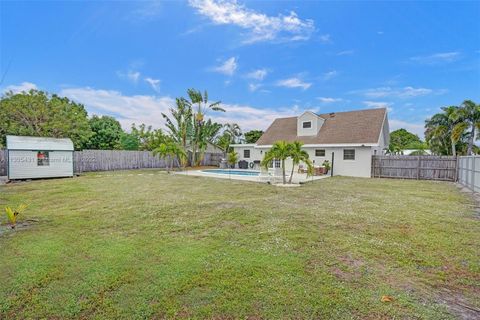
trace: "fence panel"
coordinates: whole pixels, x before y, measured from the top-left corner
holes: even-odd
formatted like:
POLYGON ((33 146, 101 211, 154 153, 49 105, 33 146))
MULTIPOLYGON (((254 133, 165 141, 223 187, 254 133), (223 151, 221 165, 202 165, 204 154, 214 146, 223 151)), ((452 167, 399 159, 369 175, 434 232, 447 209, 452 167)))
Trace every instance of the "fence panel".
MULTIPOLYGON (((131 169, 154 168, 166 168, 166 161, 155 155, 149 151, 131 151, 109 150, 83 150, 83 151, 74 151, 74 164, 75 172, 77 173, 93 171, 101 171, 122 170, 131 169)), ((212 165, 216 166, 220 161, 222 154, 212 153, 206 153, 201 165, 207 166, 212 165)), ((174 168, 178 166, 178 162, 174 159, 173 164, 174 168)))
POLYGON ((0 149, 0 176, 6 176, 7 174, 7 169, 8 165, 7 160, 7 151, 2 149, 0 149))
POLYGON ((480 192, 480 156, 460 156, 458 163, 458 182, 474 192, 480 192))
POLYGON ((401 155, 397 156, 372 156, 372 177, 409 179, 428 180, 456 181, 457 177, 457 158, 450 156, 408 156, 401 155))

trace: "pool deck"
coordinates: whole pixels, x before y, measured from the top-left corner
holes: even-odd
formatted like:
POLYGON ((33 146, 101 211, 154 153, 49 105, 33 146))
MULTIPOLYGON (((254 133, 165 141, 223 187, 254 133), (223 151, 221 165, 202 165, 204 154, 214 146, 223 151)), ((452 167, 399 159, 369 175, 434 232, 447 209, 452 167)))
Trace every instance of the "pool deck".
MULTIPOLYGON (((263 183, 267 183, 269 179, 264 176, 254 176, 244 175, 246 176, 231 174, 223 174, 203 172, 202 170, 194 170, 190 171, 175 172, 175 174, 190 176, 196 176, 214 178, 224 179, 239 180, 256 182, 263 183)), ((313 176, 307 177, 307 174, 302 174, 295 172, 292 179, 292 183, 297 185, 301 183, 324 179, 330 177, 329 175, 319 176, 313 176)), ((274 182, 282 184, 281 177, 276 177, 274 182)), ((243 171, 247 172, 254 171, 256 170, 237 169, 233 169, 236 171, 243 171)), ((287 182, 290 176, 289 172, 286 176, 287 182)))

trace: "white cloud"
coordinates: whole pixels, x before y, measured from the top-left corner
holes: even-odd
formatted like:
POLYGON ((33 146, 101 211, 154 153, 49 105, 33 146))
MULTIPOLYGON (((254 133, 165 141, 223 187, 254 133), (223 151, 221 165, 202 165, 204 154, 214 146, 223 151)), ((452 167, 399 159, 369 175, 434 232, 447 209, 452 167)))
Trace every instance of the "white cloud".
POLYGON ((353 50, 343 50, 345 51, 341 51, 336 54, 337 56, 352 55, 356 52, 353 50))
POLYGON ((324 35, 320 35, 319 38, 321 42, 326 43, 330 43, 331 41, 331 35, 329 34, 322 34, 324 35))
POLYGON ((248 86, 249 91, 254 92, 263 85, 259 84, 249 83, 248 86))
POLYGON ((155 79, 148 77, 144 79, 152 88, 154 91, 158 93, 160 90, 160 82, 162 82, 158 79, 155 79))
POLYGON ((379 35, 383 35, 385 33, 382 31, 377 31, 378 36, 379 35))
POLYGON ((325 103, 330 103, 339 102, 343 100, 344 99, 339 98, 325 97, 319 97, 317 98, 320 102, 325 103))
POLYGON ((122 79, 126 79, 136 84, 140 78, 141 74, 140 72, 130 70, 126 73, 119 71, 117 71, 117 76, 122 79))
POLYGON ((369 98, 381 98, 388 97, 405 98, 409 98, 423 96, 433 94, 442 94, 446 92, 445 90, 435 90, 427 88, 416 88, 409 86, 401 88, 382 87, 363 90, 353 91, 353 93, 359 93, 369 98))
POLYGON ((116 117, 125 129, 129 129, 132 123, 144 123, 158 128, 163 126, 162 112, 167 112, 170 107, 174 106, 175 100, 169 97, 158 97, 146 95, 137 95, 127 96, 118 91, 110 90, 99 90, 88 87, 82 87, 78 88, 66 88, 61 90, 60 94, 85 105, 89 113, 112 115, 116 117))
POLYGON ((249 78, 257 80, 262 80, 267 76, 268 72, 266 69, 262 68, 263 69, 258 69, 251 72, 246 75, 247 78, 249 78))
POLYGON ((425 131, 424 124, 416 123, 412 123, 401 120, 395 119, 389 119, 390 132, 391 131, 392 131, 403 128, 410 132, 411 132, 418 135, 421 139, 424 139, 424 133, 425 131))
POLYGON ((441 53, 437 53, 429 55, 412 57, 411 56, 410 61, 421 64, 433 65, 437 64, 454 62, 460 58, 460 52, 445 52, 441 53))
POLYGON ((227 75, 232 76, 235 72, 237 68, 237 64, 236 59, 235 57, 231 57, 225 61, 219 66, 212 68, 213 71, 227 75))
MULTIPOLYGON (((101 114, 112 115, 117 118, 124 128, 128 130, 133 122, 137 124, 143 123, 151 125, 155 128, 164 128, 164 121, 161 113, 168 113, 169 108, 174 106, 175 102, 173 98, 166 96, 159 97, 150 95, 125 95, 118 91, 110 90, 103 90, 86 87, 78 88, 64 88, 59 94, 67 97, 77 102, 84 104, 90 114, 101 114)), ((275 108, 258 108, 246 105, 232 104, 221 104, 227 112, 211 112, 208 116, 220 123, 234 122, 239 124, 243 130, 257 129, 261 129, 265 130, 275 118, 293 116, 305 111, 298 106, 295 110, 291 107, 275 108)))
POLYGON ((291 88, 301 88, 304 90, 305 90, 311 87, 312 83, 305 82, 299 78, 295 77, 290 78, 277 81, 276 85, 279 86, 291 88))
POLYGON ((36 90, 39 88, 36 85, 36 84, 29 82, 22 82, 21 84, 17 85, 10 85, 4 88, 3 92, 6 92, 11 91, 15 94, 23 92, 27 92, 33 89, 36 90))
POLYGON ((329 80, 337 76, 338 74, 338 72, 334 70, 327 72, 323 74, 323 79, 325 80, 329 80))
POLYGON ((392 106, 393 104, 394 103, 375 101, 363 101, 363 104, 370 108, 385 108, 389 111, 387 112, 392 112, 393 110, 392 106))
POLYGON ((190 0, 189 5, 196 9, 198 13, 210 19, 214 24, 221 25, 234 25, 248 31, 246 39, 243 43, 252 43, 262 41, 270 41, 274 40, 287 41, 291 41, 308 40, 315 29, 313 20, 308 19, 304 20, 300 19, 295 12, 291 11, 288 15, 269 16, 255 11, 244 6, 233 0, 218 1, 216 0, 190 0))

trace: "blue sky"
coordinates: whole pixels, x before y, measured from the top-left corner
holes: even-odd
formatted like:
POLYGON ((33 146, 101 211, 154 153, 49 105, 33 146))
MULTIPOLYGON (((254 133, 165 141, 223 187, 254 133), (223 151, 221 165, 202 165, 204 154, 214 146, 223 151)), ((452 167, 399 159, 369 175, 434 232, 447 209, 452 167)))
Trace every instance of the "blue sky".
POLYGON ((305 110, 328 112, 380 107, 388 107, 391 129, 404 127, 422 136, 424 120, 446 105, 459 104, 465 99, 480 100, 480 2, 336 2, 238 1, 193 0, 184 2, 71 1, 0 2, 1 91, 37 88, 64 95, 84 104, 90 113, 115 115, 126 129, 133 122, 162 127, 161 113, 173 105, 174 98, 185 94, 187 88, 207 89, 212 100, 221 100, 228 111, 224 114, 210 113, 217 121, 238 122, 243 129, 265 129, 274 117, 295 115, 305 110))

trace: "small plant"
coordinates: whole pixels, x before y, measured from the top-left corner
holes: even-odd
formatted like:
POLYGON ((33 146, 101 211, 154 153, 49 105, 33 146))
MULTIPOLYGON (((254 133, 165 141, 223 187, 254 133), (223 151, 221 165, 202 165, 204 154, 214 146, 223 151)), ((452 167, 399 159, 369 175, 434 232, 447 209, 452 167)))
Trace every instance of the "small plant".
POLYGON ((17 216, 24 211, 27 207, 27 205, 23 204, 21 204, 15 209, 8 207, 5 208, 6 213, 9 220, 10 225, 12 229, 15 229, 17 220, 17 216))
POLYGON ((325 160, 322 165, 325 169, 325 174, 327 174, 331 168, 331 164, 330 164, 329 160, 325 160))
POLYGON ((227 161, 233 169, 239 158, 237 153, 233 151, 229 153, 228 152, 227 161))

